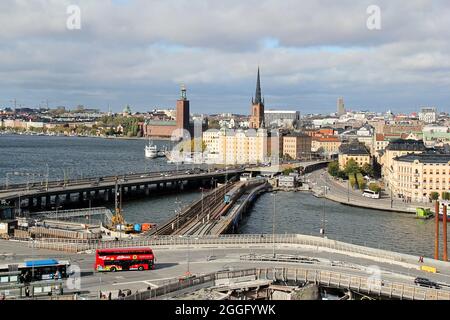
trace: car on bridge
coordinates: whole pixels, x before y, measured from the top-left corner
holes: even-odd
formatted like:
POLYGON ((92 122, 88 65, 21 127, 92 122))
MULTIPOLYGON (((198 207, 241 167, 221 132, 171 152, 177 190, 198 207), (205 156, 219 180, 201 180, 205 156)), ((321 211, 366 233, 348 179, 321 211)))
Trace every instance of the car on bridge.
POLYGON ((430 280, 426 278, 421 277, 417 277, 416 279, 415 277, 414 283, 419 286, 424 287, 431 288, 440 289, 440 287, 437 283, 433 282, 430 280))

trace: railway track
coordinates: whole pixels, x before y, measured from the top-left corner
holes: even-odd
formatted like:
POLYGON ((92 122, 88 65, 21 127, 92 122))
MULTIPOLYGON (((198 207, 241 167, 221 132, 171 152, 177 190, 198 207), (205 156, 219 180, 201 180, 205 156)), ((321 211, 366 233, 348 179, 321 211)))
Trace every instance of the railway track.
MULTIPOLYGON (((178 215, 177 215, 168 221, 162 226, 156 230, 152 230, 146 235, 163 235, 186 234, 185 232, 190 229, 193 228, 198 216, 198 221, 199 221, 208 216, 209 210, 202 210, 202 199, 199 199, 190 206, 186 208, 178 215)), ((210 192, 203 197, 203 208, 215 207, 221 203, 222 203, 226 192, 228 192, 235 182, 231 181, 226 184, 210 192)))

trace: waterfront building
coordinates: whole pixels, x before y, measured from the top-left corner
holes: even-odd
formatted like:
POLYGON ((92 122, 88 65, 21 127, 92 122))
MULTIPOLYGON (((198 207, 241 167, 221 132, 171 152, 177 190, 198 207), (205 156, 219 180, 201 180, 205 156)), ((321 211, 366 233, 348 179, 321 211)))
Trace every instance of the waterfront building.
POLYGON ((431 193, 436 192, 441 196, 443 192, 450 192, 450 153, 439 153, 435 151, 430 151, 418 154, 410 154, 394 157, 392 167, 393 174, 389 176, 389 184, 392 191, 395 196, 419 202, 430 202, 431 193))
POLYGON ((394 173, 394 169, 393 164, 394 158, 409 154, 419 154, 427 150, 422 140, 413 140, 399 139, 390 142, 386 148, 380 160, 380 164, 382 165, 382 175, 387 187, 390 187, 390 183, 393 179, 394 173))
POLYGON ((230 129, 224 129, 218 130, 209 130, 203 133, 203 142, 206 144, 205 157, 209 163, 229 165, 242 164, 257 164, 266 162, 268 158, 268 150, 270 150, 267 130, 263 129, 254 130, 230 129))
POLYGON ((302 159, 306 159, 311 157, 311 148, 312 138, 306 134, 300 133, 291 133, 283 136, 282 149, 283 150, 282 155, 285 156, 289 156, 289 158, 296 160, 302 159))
POLYGON ((252 99, 252 105, 250 121, 250 126, 248 126, 252 129, 256 129, 263 128, 264 126, 264 99, 262 98, 260 78, 260 71, 258 67, 257 79, 256 90, 254 99, 252 99))
POLYGON ((181 88, 181 93, 179 98, 176 103, 176 120, 151 120, 147 119, 144 123, 142 127, 142 131, 145 137, 171 137, 174 132, 178 132, 178 137, 181 137, 183 131, 189 132, 192 137, 193 131, 193 125, 190 124, 190 103, 187 97, 187 91, 183 84, 181 88))
POLYGON ((421 108, 421 110, 419 113, 419 120, 426 123, 430 124, 431 123, 435 123, 437 119, 437 113, 436 108, 432 108, 424 107, 425 108, 421 108))
POLYGON ((339 149, 339 153, 338 160, 340 169, 343 170, 350 159, 353 159, 361 168, 365 163, 372 165, 372 159, 369 152, 367 148, 364 144, 359 142, 353 141, 354 142, 342 144, 339 149))
POLYGON ((297 129, 300 122, 300 111, 278 110, 264 110, 264 122, 266 127, 271 128, 276 128, 297 129))
POLYGON ((278 187, 283 188, 287 188, 291 189, 292 188, 296 188, 299 184, 299 178, 298 174, 294 173, 292 173, 288 175, 282 175, 278 177, 278 187))

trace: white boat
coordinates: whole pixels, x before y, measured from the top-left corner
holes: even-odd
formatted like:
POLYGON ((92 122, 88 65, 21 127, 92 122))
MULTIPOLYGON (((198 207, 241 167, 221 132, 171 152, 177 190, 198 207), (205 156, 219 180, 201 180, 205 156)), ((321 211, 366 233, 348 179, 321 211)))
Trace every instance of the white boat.
POLYGON ((145 157, 148 158, 152 159, 157 157, 158 155, 158 151, 157 146, 151 143, 151 141, 149 141, 149 145, 146 145, 145 148, 145 157))

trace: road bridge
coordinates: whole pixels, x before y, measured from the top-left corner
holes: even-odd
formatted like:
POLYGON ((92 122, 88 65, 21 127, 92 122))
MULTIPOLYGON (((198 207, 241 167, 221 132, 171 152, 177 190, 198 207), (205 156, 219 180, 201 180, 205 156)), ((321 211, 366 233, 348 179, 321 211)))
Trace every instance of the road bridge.
POLYGON ((91 199, 98 202, 109 202, 114 201, 115 189, 122 190, 124 198, 135 195, 149 196, 150 194, 160 192, 166 190, 176 190, 180 191, 193 185, 198 186, 211 186, 217 181, 225 181, 244 172, 244 169, 234 169, 230 170, 224 170, 206 171, 202 172, 195 170, 164 172, 157 172, 93 178, 70 181, 54 181, 45 186, 41 185, 27 188, 22 185, 11 185, 6 189, 0 190, 0 202, 5 202, 12 203, 18 210, 19 208, 39 209, 43 207, 50 209, 54 206, 61 207, 68 205, 76 199, 76 201, 85 203, 91 199))

